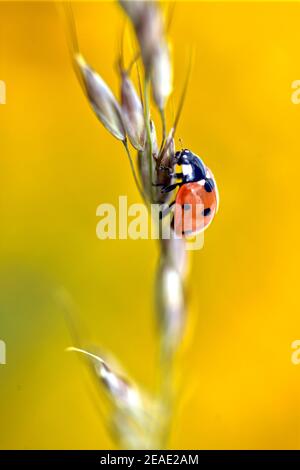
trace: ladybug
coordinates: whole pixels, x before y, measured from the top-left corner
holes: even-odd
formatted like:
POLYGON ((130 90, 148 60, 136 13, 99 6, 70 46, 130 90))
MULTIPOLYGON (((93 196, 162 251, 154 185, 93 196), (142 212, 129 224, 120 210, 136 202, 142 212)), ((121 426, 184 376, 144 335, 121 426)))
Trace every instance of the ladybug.
POLYGON ((161 215, 166 215, 175 204, 175 209, 173 213, 172 227, 178 235, 192 236, 202 232, 210 225, 218 209, 219 201, 218 191, 214 177, 211 171, 196 154, 187 149, 184 149, 175 153, 172 164, 172 168, 163 167, 176 181, 162 187, 160 192, 167 193, 179 188, 174 201, 168 206, 167 211, 161 215), (181 166, 181 172, 174 171, 176 165, 181 166))

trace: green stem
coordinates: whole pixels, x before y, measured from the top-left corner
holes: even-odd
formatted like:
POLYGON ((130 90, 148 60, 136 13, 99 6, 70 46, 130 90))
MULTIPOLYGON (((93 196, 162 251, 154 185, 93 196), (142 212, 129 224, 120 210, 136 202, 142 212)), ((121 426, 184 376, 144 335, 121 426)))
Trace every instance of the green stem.
POLYGON ((153 188, 152 184, 153 168, 152 156, 153 150, 150 123, 150 83, 149 78, 145 78, 144 92, 144 96, 145 110, 144 108, 145 122, 147 139, 148 159, 149 165, 150 191, 150 195, 151 203, 153 200, 153 188))
POLYGON ((174 357, 168 357, 164 356, 163 351, 161 351, 160 368, 161 377, 160 378, 160 399, 164 407, 165 416, 161 422, 161 425, 159 431, 159 435, 160 445, 162 449, 166 449, 168 440, 170 434, 174 407, 173 373, 174 363, 174 357))
POLYGON ((162 154, 162 152, 166 139, 166 122, 165 113, 163 109, 160 109, 160 114, 162 125, 162 141, 161 146, 159 152, 159 156, 163 155, 162 154))
POLYGON ((129 160, 130 166, 135 183, 140 194, 144 201, 146 202, 146 198, 144 193, 142 189, 136 173, 132 159, 128 146, 128 145, 126 138, 123 142, 126 152, 127 155, 129 160))

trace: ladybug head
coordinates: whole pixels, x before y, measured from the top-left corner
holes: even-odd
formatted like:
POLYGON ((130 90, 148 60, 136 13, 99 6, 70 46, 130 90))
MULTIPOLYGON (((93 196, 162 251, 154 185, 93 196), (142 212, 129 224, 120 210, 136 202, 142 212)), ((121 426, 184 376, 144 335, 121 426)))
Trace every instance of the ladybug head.
POLYGON ((179 164, 179 165, 192 163, 191 162, 191 160, 193 156, 192 152, 187 149, 182 149, 184 150, 178 151, 176 152, 174 158, 175 163, 179 164))
POLYGON ((199 157, 188 149, 184 149, 176 152, 174 158, 174 164, 183 165, 189 165, 191 169, 191 173, 193 173, 196 182, 197 181, 202 179, 206 179, 206 168, 200 157, 199 157))

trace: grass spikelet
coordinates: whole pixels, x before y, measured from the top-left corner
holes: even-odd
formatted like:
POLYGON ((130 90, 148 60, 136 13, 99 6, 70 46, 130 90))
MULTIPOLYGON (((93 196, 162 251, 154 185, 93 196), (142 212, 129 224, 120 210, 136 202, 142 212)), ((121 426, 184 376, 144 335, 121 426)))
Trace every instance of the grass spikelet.
POLYGON ((123 121, 128 137, 131 143, 136 150, 140 151, 144 151, 146 136, 144 118, 144 113, 141 101, 135 89, 135 88, 126 71, 121 69, 121 102, 123 121))
POLYGON ((108 86, 99 74, 94 71, 85 61, 81 54, 77 54, 75 59, 81 73, 87 96, 91 105, 100 121, 113 136, 120 140, 124 141, 126 138, 126 134, 122 118, 122 113, 119 104, 108 86))

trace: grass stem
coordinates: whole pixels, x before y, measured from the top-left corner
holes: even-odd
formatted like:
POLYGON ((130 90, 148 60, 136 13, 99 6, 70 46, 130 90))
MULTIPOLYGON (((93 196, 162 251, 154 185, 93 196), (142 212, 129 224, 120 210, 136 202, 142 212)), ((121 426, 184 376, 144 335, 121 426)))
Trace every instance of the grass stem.
POLYGON ((152 158, 153 149, 151 132, 150 123, 150 81, 148 77, 146 77, 144 87, 144 101, 145 107, 144 111, 145 115, 145 122, 147 141, 148 157, 149 167, 150 189, 151 202, 153 202, 153 163, 152 158))
POLYGON ((146 197, 141 187, 139 180, 137 176, 133 162, 129 149, 127 140, 124 140, 123 142, 129 162, 131 170, 135 183, 140 194, 144 201, 146 202, 146 197))

